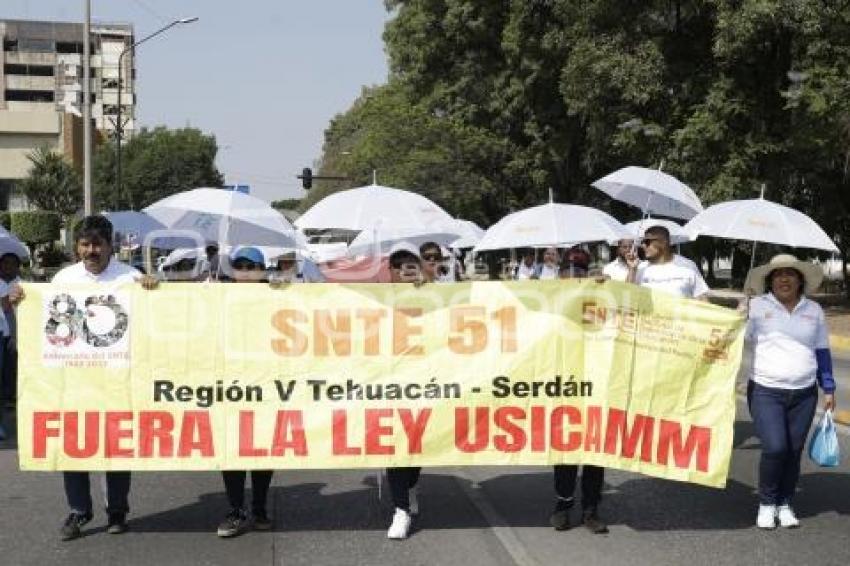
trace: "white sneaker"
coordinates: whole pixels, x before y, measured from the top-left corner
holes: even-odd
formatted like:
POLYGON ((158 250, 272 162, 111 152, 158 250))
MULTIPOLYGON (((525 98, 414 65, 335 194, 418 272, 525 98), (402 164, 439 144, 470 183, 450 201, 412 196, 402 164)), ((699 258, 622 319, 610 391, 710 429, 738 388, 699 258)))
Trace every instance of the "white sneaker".
POLYGON ((778 517, 780 525, 784 528, 794 528, 799 527, 799 521, 790 505, 787 504, 778 506, 778 517))
POLYGON ((777 509, 775 505, 767 505, 761 504, 759 507, 756 524, 759 529, 774 529, 776 526, 776 519, 777 509))
POLYGON ((411 515, 418 515, 420 510, 419 508, 418 495, 418 486, 413 486, 409 491, 409 507, 411 515))
POLYGON ((412 519, 410 514, 402 509, 396 507, 392 523, 387 532, 387 537, 390 539, 398 540, 407 539, 411 525, 412 519))

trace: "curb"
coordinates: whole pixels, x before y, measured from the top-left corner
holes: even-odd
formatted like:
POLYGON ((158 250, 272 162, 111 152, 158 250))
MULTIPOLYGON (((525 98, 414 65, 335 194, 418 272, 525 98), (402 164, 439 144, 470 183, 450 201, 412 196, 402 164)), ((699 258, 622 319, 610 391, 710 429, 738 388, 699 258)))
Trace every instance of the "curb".
MULTIPOLYGON (((833 410, 833 421, 839 424, 850 427, 850 410, 833 410)), ((744 383, 740 383, 736 385, 736 391, 739 397, 746 399, 746 395, 747 385, 744 383)), ((820 408, 818 410, 820 413, 820 408)))

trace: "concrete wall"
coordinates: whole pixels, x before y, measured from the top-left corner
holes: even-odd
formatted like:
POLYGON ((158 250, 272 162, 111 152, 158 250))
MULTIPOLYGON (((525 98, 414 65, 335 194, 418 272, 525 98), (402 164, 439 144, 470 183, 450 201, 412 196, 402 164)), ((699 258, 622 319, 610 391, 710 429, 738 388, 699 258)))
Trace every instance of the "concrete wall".
POLYGON ((61 129, 60 114, 54 111, 46 112, 18 112, 7 110, 0 110, 0 179, 20 179, 27 175, 31 165, 27 157, 34 148, 44 145, 55 151, 63 151, 63 141, 60 135, 61 129))

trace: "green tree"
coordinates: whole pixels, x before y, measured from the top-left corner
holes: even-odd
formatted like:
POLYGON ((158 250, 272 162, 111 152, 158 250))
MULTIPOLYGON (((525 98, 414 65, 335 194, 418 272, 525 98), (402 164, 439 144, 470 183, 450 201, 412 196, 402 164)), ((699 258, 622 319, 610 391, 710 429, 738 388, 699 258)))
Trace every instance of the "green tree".
POLYGON ((122 146, 122 190, 120 195, 116 194, 116 155, 114 143, 106 144, 99 147, 95 157, 93 180, 96 206, 102 209, 141 209, 160 199, 175 193, 200 187, 215 187, 223 185, 223 177, 214 164, 218 148, 214 136, 204 134, 195 128, 170 129, 163 127, 151 129, 142 129, 122 146))
POLYGON ((38 147, 27 156, 32 165, 27 177, 20 182, 19 187, 29 203, 42 210, 57 213, 61 216, 64 224, 74 214, 83 207, 83 193, 80 175, 62 155, 51 151, 45 147, 38 147))
POLYGON ((10 214, 10 231, 29 247, 31 257, 36 257, 35 250, 39 245, 51 243, 59 239, 62 220, 60 213, 52 211, 18 211, 10 214))
POLYGON ((288 199, 282 199, 271 202, 271 206, 276 209, 281 210, 294 210, 298 209, 302 201, 302 198, 292 198, 288 199))
POLYGON ((302 211, 329 193, 356 185, 372 183, 373 171, 377 171, 378 184, 415 190, 446 208, 450 213, 480 222, 486 222, 500 215, 508 196, 502 188, 509 186, 510 180, 503 177, 498 165, 510 155, 510 145, 480 129, 463 124, 461 120, 435 114, 422 105, 414 103, 406 88, 396 83, 365 90, 349 111, 336 117, 325 133, 324 151, 319 175, 347 176, 351 181, 345 185, 335 181, 318 181, 301 204, 302 211))

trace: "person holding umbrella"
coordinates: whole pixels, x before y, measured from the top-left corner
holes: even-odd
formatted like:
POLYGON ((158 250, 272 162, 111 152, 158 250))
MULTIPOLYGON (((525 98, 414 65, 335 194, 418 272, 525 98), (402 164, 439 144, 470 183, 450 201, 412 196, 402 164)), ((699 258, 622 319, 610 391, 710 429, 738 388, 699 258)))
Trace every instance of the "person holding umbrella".
MULTIPOLYGON (((599 517, 598 508, 602 498, 602 489, 604 482, 604 468, 585 464, 582 468, 581 485, 582 524, 594 534, 604 534, 608 532, 608 525, 599 517)), ((562 531, 570 528, 570 513, 575 501, 574 494, 578 476, 579 466, 570 464, 554 465, 553 473, 555 490, 557 497, 555 506, 550 516, 550 524, 556 530, 562 531)), ((573 247, 566 252, 560 275, 561 279, 583 278, 587 277, 591 259, 588 252, 578 247, 573 247)))
POLYGON ((617 254, 614 260, 604 266, 602 271, 603 275, 612 280, 623 282, 627 281, 629 274, 629 266, 627 261, 627 257, 634 249, 634 241, 630 239, 624 239, 618 241, 615 249, 617 254))
MULTIPOLYGON (((228 501, 231 509, 217 529, 217 535, 222 538, 232 538, 245 532, 251 524, 258 530, 266 531, 271 529, 272 524, 267 512, 267 498, 273 475, 273 470, 254 470, 250 472, 252 488, 252 523, 244 508, 245 488, 248 472, 241 470, 222 471, 222 476, 228 501)), ((231 280, 237 283, 254 283, 267 281, 264 253, 256 247, 241 247, 230 257, 231 280)))
POLYGON ((824 272, 818 267, 787 254, 780 254, 772 258, 769 263, 752 269, 748 275, 745 288, 756 296, 744 304, 748 315, 746 342, 753 355, 747 390, 748 405, 762 449, 759 467, 759 505, 756 522, 758 529, 774 529, 777 521, 784 528, 798 527, 799 522, 791 506, 799 476, 802 450, 816 410, 819 385, 824 394, 824 410, 835 409, 835 384, 825 316, 819 304, 805 297, 820 286, 824 272))
MULTIPOLYGON (((394 540, 402 540, 408 537, 412 523, 412 517, 419 512, 416 486, 417 486, 422 467, 391 467, 386 470, 394 512, 392 521, 387 533, 388 538, 394 540)), ((438 244, 424 243, 420 249, 402 243, 389 257, 390 283, 408 283, 421 284, 436 275, 436 266, 439 261, 440 251, 438 244), (423 269, 420 254, 423 250, 429 257, 426 262, 434 265, 426 270, 430 275, 425 275, 426 269, 423 269)))
POLYGON ((645 231, 641 244, 647 261, 639 262, 636 252, 630 252, 627 257, 629 272, 627 281, 646 287, 666 292, 680 297, 707 300, 708 287, 695 264, 690 260, 674 253, 671 248, 669 231, 664 226, 652 226, 645 231))

